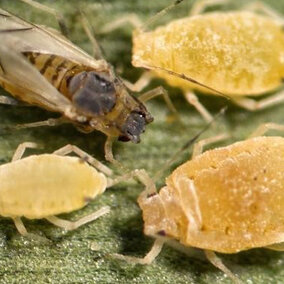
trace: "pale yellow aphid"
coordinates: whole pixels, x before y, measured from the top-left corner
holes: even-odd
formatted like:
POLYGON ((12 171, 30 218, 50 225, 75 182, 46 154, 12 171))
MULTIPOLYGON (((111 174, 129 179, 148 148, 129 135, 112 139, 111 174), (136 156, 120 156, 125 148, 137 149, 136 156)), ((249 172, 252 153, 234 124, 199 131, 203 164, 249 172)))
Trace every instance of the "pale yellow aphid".
POLYGON ((166 25, 158 27, 152 31, 145 31, 141 28, 136 30, 133 35, 133 47, 132 64, 136 67, 143 67, 151 70, 153 75, 163 78, 171 85, 182 89, 188 102, 194 105, 206 120, 210 121, 211 115, 198 101, 192 90, 198 90, 210 94, 214 94, 210 89, 204 88, 197 84, 193 84, 189 81, 173 75, 171 71, 182 77, 188 77, 220 92, 230 98, 237 104, 249 110, 258 110, 284 101, 284 93, 281 91, 268 98, 258 101, 245 97, 249 96, 260 96, 268 92, 274 91, 281 87, 284 76, 284 43, 283 20, 270 9, 260 4, 254 6, 255 10, 260 10, 269 15, 261 15, 251 11, 212 12, 199 15, 206 6, 228 2, 227 0, 207 0, 196 2, 190 17, 174 20, 166 25))
POLYGON ((89 202, 104 192, 108 184, 105 174, 111 174, 111 170, 92 157, 75 146, 68 145, 56 151, 52 154, 48 154, 34 155, 21 159, 25 149, 28 147, 32 148, 37 147, 35 143, 27 142, 20 145, 15 153, 11 163, 4 164, 0 166, 0 215, 6 217, 12 218, 19 232, 23 235, 28 234, 20 217, 31 219, 39 219, 44 218, 55 225, 68 230, 72 230, 77 228, 84 224, 92 221, 109 212, 109 207, 106 206, 97 211, 74 222, 64 220, 54 216, 58 214, 70 212, 82 208, 89 202), (80 157, 62 156, 74 151, 80 157), (98 172, 95 167, 100 170, 98 172))
POLYGON ((284 130, 284 126, 273 124, 267 124, 260 127, 253 135, 258 137, 253 137, 222 148, 218 148, 201 153, 203 145, 220 140, 223 136, 214 137, 196 144, 192 159, 178 167, 166 180, 166 185, 158 193, 149 187, 140 195, 138 202, 143 212, 144 228, 145 234, 156 238, 155 244, 145 258, 141 259, 116 255, 120 258, 143 264, 151 263, 160 252, 164 243, 171 240, 176 240, 184 246, 204 249, 208 260, 228 275, 236 282, 240 281, 221 261, 213 252, 228 253, 235 253, 245 250, 262 247, 278 250, 284 250, 284 138, 260 136, 269 128, 284 130))

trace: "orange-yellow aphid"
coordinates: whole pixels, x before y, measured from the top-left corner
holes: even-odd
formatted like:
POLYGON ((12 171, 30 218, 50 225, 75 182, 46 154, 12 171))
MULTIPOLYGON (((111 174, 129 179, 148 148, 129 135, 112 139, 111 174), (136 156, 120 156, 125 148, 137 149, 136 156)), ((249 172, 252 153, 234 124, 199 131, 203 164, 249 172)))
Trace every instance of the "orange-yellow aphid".
POLYGON ((258 110, 284 101, 284 92, 279 92, 269 98, 257 102, 245 96, 260 96, 268 92, 277 90, 282 84, 284 76, 284 42, 283 21, 277 17, 271 17, 272 11, 262 5, 257 7, 271 16, 257 14, 251 11, 219 12, 212 12, 198 16, 196 6, 202 4, 210 5, 228 1, 222 0, 197 1, 191 17, 174 20, 164 26, 159 27, 152 31, 136 30, 133 35, 133 53, 132 62, 135 67, 143 67, 152 70, 152 73, 164 79, 171 85, 182 89, 188 101, 193 104, 206 120, 210 120, 211 116, 208 112, 198 101, 192 90, 196 89, 210 94, 214 94, 211 90, 192 83, 170 74, 172 72, 192 78, 224 94, 240 106, 250 110, 258 110))
POLYGON ((111 170, 92 157, 75 146, 68 145, 56 151, 52 154, 34 155, 21 159, 26 147, 36 147, 35 143, 26 142, 20 145, 15 153, 11 163, 0 165, 0 215, 6 217, 12 218, 19 232, 23 235, 28 234, 20 217, 31 219, 39 219, 44 218, 54 224, 67 230, 73 230, 84 224, 92 221, 109 212, 109 207, 106 206, 74 222, 64 220, 54 216, 58 214, 70 212, 82 208, 93 199, 104 192, 107 187, 107 179, 105 174, 111 174, 111 170), (74 151, 79 157, 62 156, 74 151), (100 170, 98 173, 94 166, 100 170), (88 161, 92 166, 84 161, 88 161))
MULTIPOLYGON (((204 249, 207 257, 214 265, 223 271, 235 281, 239 281, 213 252, 228 253, 233 253, 254 248, 263 247, 280 250, 284 250, 284 189, 284 137, 270 137, 260 136, 241 141, 228 146, 207 151, 202 154, 203 141, 197 143, 192 159, 178 167, 166 180, 166 185, 158 193, 153 190, 154 186, 149 187, 139 197, 138 202, 143 212, 144 228, 145 234, 156 238, 155 244, 148 255, 143 259, 127 257, 117 255, 120 258, 143 264, 151 263, 160 252, 164 243, 172 239, 179 241, 183 245, 204 249)), ((266 124, 257 130, 254 135, 261 135, 269 128, 284 130, 284 126, 272 124, 266 124)), ((206 144, 220 139, 220 137, 212 137, 206 144)))

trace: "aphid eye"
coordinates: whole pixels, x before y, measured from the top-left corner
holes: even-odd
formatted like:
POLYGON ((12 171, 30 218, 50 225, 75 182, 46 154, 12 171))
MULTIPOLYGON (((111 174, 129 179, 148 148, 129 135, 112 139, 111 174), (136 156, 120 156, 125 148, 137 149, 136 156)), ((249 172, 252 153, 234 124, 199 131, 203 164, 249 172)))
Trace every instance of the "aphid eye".
POLYGON ((154 192, 149 194, 148 193, 147 198, 150 198, 157 195, 159 193, 156 192, 154 192))
POLYGON ((112 110, 116 102, 116 93, 114 85, 110 79, 105 75, 103 76, 93 71, 89 72, 82 72, 76 75, 71 79, 69 84, 68 89, 72 97, 72 101, 81 112, 85 115, 93 116, 105 114, 112 110))
POLYGON ((166 236, 166 231, 165 230, 161 230, 157 232, 157 235, 162 236, 166 236))

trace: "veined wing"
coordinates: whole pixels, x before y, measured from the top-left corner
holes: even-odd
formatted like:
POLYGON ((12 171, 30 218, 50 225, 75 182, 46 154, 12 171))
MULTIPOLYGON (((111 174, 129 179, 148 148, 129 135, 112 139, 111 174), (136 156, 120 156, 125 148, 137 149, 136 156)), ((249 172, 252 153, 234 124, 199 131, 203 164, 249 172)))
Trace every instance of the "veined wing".
POLYGON ((0 37, 1 45, 5 45, 8 44, 14 46, 15 50, 21 52, 34 52, 57 55, 65 58, 77 63, 91 67, 97 70, 107 69, 107 62, 103 60, 96 60, 88 54, 76 46, 60 34, 42 26, 36 25, 28 22, 0 8, 0 37), (1 30, 6 32, 1 32, 1 30))
POLYGON ((20 91, 22 97, 20 99, 26 102, 42 106, 53 111, 64 113, 69 112, 72 106, 70 101, 61 94, 58 91, 53 85, 49 83, 27 59, 10 45, 4 45, 0 44, 0 82, 20 91))

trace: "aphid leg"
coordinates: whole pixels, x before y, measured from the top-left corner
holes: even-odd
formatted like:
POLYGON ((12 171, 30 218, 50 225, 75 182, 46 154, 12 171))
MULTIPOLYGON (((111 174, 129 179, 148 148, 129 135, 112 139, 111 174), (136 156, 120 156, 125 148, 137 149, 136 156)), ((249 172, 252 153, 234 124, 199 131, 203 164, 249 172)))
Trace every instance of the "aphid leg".
POLYGON ((248 110, 252 111, 256 111, 267 108, 274 105, 284 102, 284 91, 282 90, 271 96, 267 98, 262 99, 258 101, 255 100, 250 98, 240 98, 236 99, 233 98, 234 103, 248 110))
POLYGON ((113 150, 113 145, 114 139, 115 138, 111 137, 108 136, 105 143, 104 147, 105 153, 105 159, 110 162, 114 164, 116 164, 117 161, 114 158, 112 148, 113 150))
POLYGON ((86 17, 82 12, 81 14, 81 19, 82 25, 89 39, 92 44, 93 50, 93 57, 96 59, 103 59, 104 57, 103 58, 102 52, 100 46, 94 36, 89 22, 88 21, 86 17))
POLYGON ((24 153, 27 148, 38 148, 38 144, 31 142, 23 142, 25 143, 21 143, 17 148, 13 156, 12 161, 13 162, 17 160, 21 159, 24 153))
POLYGON ((280 23, 282 25, 284 25, 284 23, 283 16, 273 9, 267 5, 259 1, 255 1, 244 6, 243 9, 246 10, 254 12, 260 12, 274 19, 280 23))
POLYGON ((51 118, 44 121, 40 121, 31 123, 19 124, 15 125, 14 128, 18 129, 29 128, 45 126, 55 126, 60 125, 68 122, 67 121, 67 120, 63 118, 51 118))
POLYGON ((227 134, 224 133, 219 135, 207 138, 199 141, 200 142, 195 143, 193 147, 192 158, 194 158, 202 153, 203 151, 204 146, 206 146, 206 145, 222 141, 229 138, 230 136, 227 134))
POLYGON ((196 109, 199 112, 206 122, 210 122, 211 121, 213 117, 212 116, 209 112, 199 101, 197 97, 194 93, 190 92, 187 92, 185 95, 185 97, 189 104, 193 105, 196 109))
POLYGON ((261 124, 248 138, 257 137, 257 136, 261 136, 267 132, 269 130, 275 130, 284 131, 284 125, 273 123, 263 123, 265 124, 261 124))
POLYGON ((170 239, 170 237, 166 244, 176 250, 184 254, 188 257, 198 259, 202 261, 206 261, 206 258, 204 254, 200 249, 193 247, 185 246, 178 241, 173 239, 170 239))
POLYGON ((160 253, 165 242, 165 241, 160 239, 156 239, 151 249, 144 258, 135 257, 120 255, 122 254, 112 254, 113 257, 118 259, 123 260, 131 264, 143 264, 141 265, 151 264, 159 254, 160 253))
POLYGON ((238 284, 242 284, 243 282, 236 276, 225 266, 220 258, 212 251, 208 250, 204 250, 206 256, 209 261, 216 267, 222 271, 229 277, 231 278, 234 283, 238 284))
POLYGON ((21 103, 15 99, 14 99, 10 97, 4 96, 0 96, 0 104, 13 105, 21 105, 21 103))
POLYGON ((104 215, 110 212, 110 207, 106 206, 88 215, 83 217, 76 221, 70 221, 59 218, 55 216, 51 216, 44 218, 47 220, 51 223, 67 231, 76 229, 85 224, 91 222, 104 215))
POLYGON ((45 237, 37 235, 32 233, 28 233, 25 226, 24 225, 20 217, 17 217, 13 218, 14 223, 16 227, 16 228, 21 235, 25 237, 29 237, 33 239, 35 239, 42 242, 50 242, 50 240, 45 237))
POLYGON ((60 155, 62 156, 67 155, 72 152, 73 152, 83 159, 84 160, 89 163, 101 172, 107 175, 107 176, 111 176, 112 174, 112 170, 90 155, 89 154, 78 147, 77 146, 68 144, 68 145, 65 146, 53 152, 53 154, 60 155))
POLYGON ((41 10, 50 14, 54 15, 57 21, 60 28, 61 32, 64 36, 68 37, 68 29, 66 25, 63 17, 57 10, 50 7, 44 5, 36 1, 30 0, 19 0, 37 9, 41 10))
POLYGON ((144 169, 137 169, 128 173, 113 179, 108 179, 108 186, 106 187, 110 187, 115 185, 126 180, 130 179, 135 177, 139 179, 140 182, 144 185, 145 185, 145 189, 143 192, 144 195, 147 196, 157 192, 155 184, 153 180, 152 180, 144 169))
POLYGON ((162 95, 170 111, 177 117, 179 117, 179 115, 169 96, 168 92, 161 86, 160 86, 153 89, 142 94, 138 97, 140 101, 144 103, 145 102, 154 98, 160 95, 162 95))
POLYGON ((14 223, 18 231, 21 235, 26 236, 28 235, 28 233, 20 217, 16 217, 14 218, 13 219, 14 223))
POLYGON ((132 91, 135 92, 139 92, 141 91, 149 84, 153 77, 150 72, 145 71, 135 83, 132 83, 127 80, 123 79, 123 81, 126 87, 132 91))
POLYGON ((126 14, 111 22, 105 25, 100 31, 100 33, 108 33, 120 28, 121 27, 127 24, 129 24, 135 28, 136 29, 138 29, 143 25, 141 21, 136 14, 126 14))
POLYGON ((205 9, 211 6, 218 5, 226 4, 231 0, 203 0, 199 1, 196 1, 192 7, 189 14, 190 16, 197 15, 203 13, 205 9))
POLYGON ((104 148, 105 152, 105 159, 111 163, 117 166, 122 169, 124 169, 124 166, 117 160, 114 157, 112 149, 113 149, 113 143, 115 140, 115 138, 113 137, 108 136, 106 141, 105 144, 104 148))
MULTIPOLYGON (((160 95, 162 95, 168 107, 173 114, 178 117, 179 115, 170 98, 167 91, 162 87, 160 86, 138 96, 141 102, 145 102, 154 98, 160 95)), ((132 83, 126 80, 123 80, 123 81, 127 88, 134 92, 139 92, 143 89, 149 84, 153 77, 150 72, 144 72, 140 77, 135 83, 132 83)))

